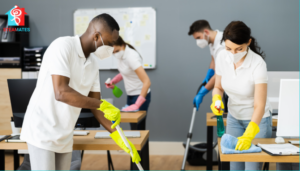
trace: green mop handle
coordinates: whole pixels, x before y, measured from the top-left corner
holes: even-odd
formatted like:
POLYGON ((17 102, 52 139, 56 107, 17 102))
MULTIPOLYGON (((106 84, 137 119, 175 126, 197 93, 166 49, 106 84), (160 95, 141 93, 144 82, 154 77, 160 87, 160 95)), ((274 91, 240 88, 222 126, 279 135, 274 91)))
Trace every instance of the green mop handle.
MULTIPOLYGON (((133 153, 131 148, 128 142, 126 137, 121 129, 119 125, 117 125, 116 128, 123 141, 128 149, 130 149, 130 153, 131 157, 133 157, 133 153)), ((136 164, 139 170, 142 171, 144 170, 141 165, 142 164, 138 163, 136 164)), ((111 122, 114 123, 114 121, 111 122)))

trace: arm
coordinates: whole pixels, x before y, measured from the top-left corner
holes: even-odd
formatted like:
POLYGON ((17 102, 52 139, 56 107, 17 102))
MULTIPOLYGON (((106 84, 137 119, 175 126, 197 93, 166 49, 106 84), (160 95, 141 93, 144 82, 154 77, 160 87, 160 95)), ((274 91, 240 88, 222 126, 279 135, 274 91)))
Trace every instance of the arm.
POLYGON ((211 90, 214 88, 216 76, 215 74, 214 77, 213 75, 205 86, 206 89, 210 91, 211 90))
POLYGON ((139 66, 135 71, 139 78, 143 83, 143 85, 140 96, 137 99, 134 104, 133 104, 129 106, 124 109, 121 110, 123 111, 134 111, 139 110, 139 108, 143 105, 146 100, 147 93, 149 88, 151 84, 150 80, 147 74, 142 66, 139 66))
MULTIPOLYGON (((215 73, 214 76, 211 77, 205 86, 206 89, 210 91, 211 90, 214 88, 216 75, 215 73)), ((216 70, 215 69, 215 61, 213 57, 214 56, 211 56, 212 58, 210 65, 210 69, 216 70)))
POLYGON ((207 91, 209 91, 213 89, 215 82, 215 61, 213 57, 213 56, 210 57, 212 58, 211 61, 210 66, 208 70, 205 78, 202 83, 206 83, 205 87, 207 91))
POLYGON ((139 79, 143 82, 143 86, 141 92, 141 94, 139 94, 145 98, 147 95, 148 89, 150 88, 151 84, 151 82, 147 74, 142 66, 141 66, 135 70, 135 73, 138 75, 139 79))
POLYGON ((106 84, 106 88, 108 88, 113 89, 115 84, 116 84, 122 80, 123 80, 123 78, 120 72, 119 74, 118 74, 112 79, 110 83, 104 83, 106 84))
POLYGON ((253 71, 254 85, 255 85, 254 90, 254 111, 251 120, 248 125, 244 133, 241 137, 238 137, 238 141, 235 149, 238 150, 246 150, 250 148, 251 146, 251 142, 260 131, 259 125, 264 114, 267 95, 267 84, 268 80, 266 63, 264 61, 257 65, 257 68, 253 71))
POLYGON ((265 112, 265 107, 267 96, 267 84, 255 84, 254 101, 254 110, 251 121, 257 123, 255 124, 259 125, 262 118, 265 112))
POLYGON ((194 98, 193 103, 196 107, 196 108, 198 112, 199 107, 203 100, 203 97, 212 89, 213 89, 215 82, 215 73, 214 68, 215 66, 213 56, 211 62, 210 67, 207 72, 206 76, 202 83, 206 83, 206 85, 200 88, 199 92, 197 94, 194 98))
MULTIPOLYGON (((95 117, 100 124, 107 130, 111 133, 115 131, 117 130, 111 128, 112 122, 108 120, 104 117, 104 113, 102 111, 95 109, 91 109, 92 112, 95 117)), ((90 92, 88 96, 89 97, 94 99, 98 99, 96 100, 100 101, 100 96, 101 98, 100 92, 90 92)))
POLYGON ((221 84, 221 78, 223 78, 219 75, 216 75, 216 80, 214 88, 212 93, 213 99, 212 97, 212 102, 211 107, 210 105, 212 111, 215 115, 220 116, 223 114, 223 110, 220 109, 224 109, 224 105, 222 101, 222 98, 224 91, 221 84), (218 108, 219 107, 221 108, 218 108))
POLYGON ((211 56, 212 60, 211 59, 210 67, 208 68, 215 70, 215 61, 213 56, 211 56))
POLYGON ((95 109, 99 108, 99 107, 102 102, 98 99, 87 97, 82 95, 78 92, 71 88, 69 85, 70 78, 64 76, 58 75, 52 75, 52 79, 55 96, 55 98, 56 100, 67 104, 75 107, 82 108, 95 109))
POLYGON ((213 96, 217 94, 221 96, 222 98, 223 96, 224 91, 221 84, 221 79, 222 77, 218 75, 215 74, 215 83, 214 88, 212 93, 212 97, 213 96))
POLYGON ((259 124, 264 114, 265 104, 266 104, 267 92, 267 84, 265 83, 258 83, 260 84, 255 84, 254 101, 254 111, 251 120, 248 125, 244 133, 241 137, 238 137, 238 141, 236 145, 235 150, 246 150, 250 148, 251 146, 251 142, 260 131, 259 124))

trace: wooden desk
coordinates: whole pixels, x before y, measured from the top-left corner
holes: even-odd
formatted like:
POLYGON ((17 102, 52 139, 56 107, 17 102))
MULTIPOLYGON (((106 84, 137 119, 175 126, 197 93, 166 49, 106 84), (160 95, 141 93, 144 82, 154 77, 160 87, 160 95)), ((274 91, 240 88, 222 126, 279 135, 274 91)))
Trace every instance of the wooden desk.
POLYGON ((137 123, 144 119, 144 118, 146 115, 146 111, 139 111, 137 112, 121 112, 121 122, 126 123, 137 123))
MULTIPOLYGON (((213 151, 213 127, 216 126, 217 126, 217 120, 216 118, 210 119, 215 115, 212 113, 207 113, 206 117, 207 129, 207 168, 205 169, 210 170, 212 170, 213 161, 213 155, 212 157, 213 151)), ((272 119, 272 126, 277 126, 277 119, 272 119)), ((227 119, 225 118, 223 119, 224 123, 224 126, 228 125, 227 124, 227 119)))
MULTIPOLYGON (((123 150, 111 139, 95 139, 94 137, 97 131, 98 132, 104 132, 106 131, 98 130, 89 130, 90 134, 86 136, 74 136, 73 141, 74 139, 73 149, 76 150, 123 150)), ((141 132, 141 137, 139 138, 128 138, 133 144, 139 152, 142 160, 141 163, 145 170, 149 170, 149 132, 148 130, 139 131, 141 132)), ((5 166, 4 153, 5 150, 12 150, 27 149, 27 144, 25 143, 7 143, 3 141, 1 142, 0 143, 0 170, 4 170, 5 166)), ((5 131, 0 131, 0 135, 6 135, 12 133, 10 132, 12 131, 9 130, 5 131)), ((134 168, 134 170, 139 170, 136 168, 134 168)))
MULTIPOLYGON (((131 123, 132 125, 132 130, 137 130, 137 124, 144 119, 146 115, 146 111, 140 111, 136 112, 121 112, 121 122, 124 123, 131 123)), ((18 144, 8 144, 9 146, 13 145, 14 155, 14 165, 15 171, 19 166, 19 156, 17 150, 20 149, 18 146, 22 147, 23 149, 27 149, 27 145, 25 143, 25 145, 21 143, 16 143, 18 144)), ((98 139, 95 140, 94 138, 93 131, 91 131, 91 132, 88 136, 84 136, 85 141, 88 137, 92 136, 91 137, 91 139, 96 141, 88 141, 90 142, 94 142, 98 145, 94 146, 91 143, 87 145, 94 150, 104 150, 102 149, 98 149, 100 148, 98 143, 97 141, 98 139)), ((110 153, 111 152, 107 151, 107 154, 109 166, 113 166, 111 159, 110 153)), ((78 150, 77 146, 76 141, 77 138, 81 138, 79 136, 75 136, 77 137, 74 137, 74 150, 78 150)), ((0 135, 8 135, 11 134, 11 131, 4 131, 3 134, 0 133, 0 135)), ((107 147, 100 147, 109 150, 117 150, 115 149, 110 149, 109 146, 105 146, 107 147)), ((85 150, 90 150, 79 147, 80 150, 84 150, 82 152, 83 155, 84 151, 85 150)), ((1 154, 0 155, 0 161, 2 161, 1 154)), ((131 165, 133 169, 135 166, 135 165, 131 165)), ((134 139, 135 142, 138 139, 134 139)), ((140 146, 142 145, 142 147, 143 147, 142 143, 140 146)), ((139 150, 138 147, 137 150, 139 150)), ((1 147, 0 149, 1 151, 1 147)))
MULTIPOLYGON (((299 155, 297 156, 272 156, 263 151, 259 153, 255 153, 237 154, 223 154, 221 150, 221 146, 219 145, 218 148, 220 159, 219 170, 229 170, 229 168, 225 168, 224 166, 229 166, 229 164, 224 165, 224 162, 232 162, 230 161, 239 162, 271 162, 290 163, 299 163, 299 155)), ((262 144, 275 144, 275 138, 257 138, 252 141, 253 144, 261 143, 262 144)), ((285 139, 285 140, 287 144, 289 140, 298 140, 296 139, 285 139)), ((218 145, 219 143, 220 145, 221 138, 218 138, 218 145)), ((295 145, 298 146, 299 148, 299 145, 295 145)))

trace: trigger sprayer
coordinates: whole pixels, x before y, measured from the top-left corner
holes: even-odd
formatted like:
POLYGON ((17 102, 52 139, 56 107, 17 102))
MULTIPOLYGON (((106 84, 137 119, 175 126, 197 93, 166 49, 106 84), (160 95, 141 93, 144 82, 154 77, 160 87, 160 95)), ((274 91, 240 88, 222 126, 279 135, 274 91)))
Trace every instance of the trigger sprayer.
MULTIPOLYGON (((114 88, 112 90, 112 94, 113 92, 114 96, 118 98, 122 96, 123 93, 121 89, 115 85, 114 84, 114 88)), ((111 80, 111 78, 108 78, 105 83, 106 85, 109 84, 110 84, 111 80)))
MULTIPOLYGON (((225 132, 224 122, 223 119, 223 115, 218 116, 217 114, 216 118, 217 116, 217 133, 218 137, 222 137, 222 136, 225 132)), ((218 111, 219 109, 219 113, 222 109, 221 108, 221 100, 220 102, 219 100, 215 102, 215 107, 218 111)))

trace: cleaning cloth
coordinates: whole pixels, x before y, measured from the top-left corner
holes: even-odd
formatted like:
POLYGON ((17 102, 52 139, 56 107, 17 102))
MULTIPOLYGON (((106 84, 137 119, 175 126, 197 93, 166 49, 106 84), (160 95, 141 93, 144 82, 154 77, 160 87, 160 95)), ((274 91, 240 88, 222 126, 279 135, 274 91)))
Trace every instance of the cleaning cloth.
MULTIPOLYGON (((123 109, 127 108, 129 105, 127 104, 123 107, 122 107, 121 111, 124 112, 123 109)), ((130 112, 136 112, 140 110, 135 110, 133 111, 127 111, 130 112)))
POLYGON ((256 145, 251 144, 251 147, 247 150, 243 150, 241 151, 235 150, 235 147, 238 141, 239 140, 235 137, 228 134, 224 134, 221 139, 221 150, 223 154, 232 154, 249 153, 257 153, 262 151, 260 147, 254 146, 256 145))

